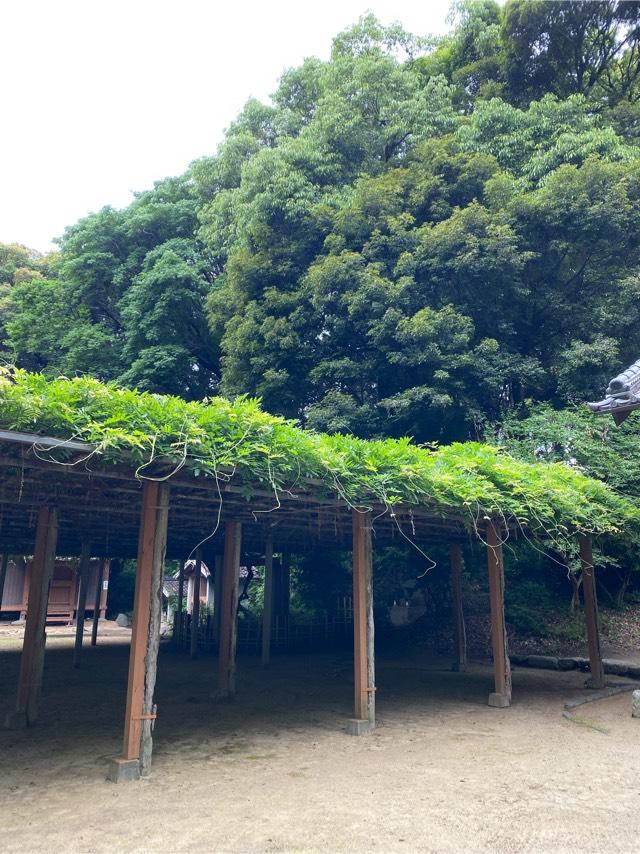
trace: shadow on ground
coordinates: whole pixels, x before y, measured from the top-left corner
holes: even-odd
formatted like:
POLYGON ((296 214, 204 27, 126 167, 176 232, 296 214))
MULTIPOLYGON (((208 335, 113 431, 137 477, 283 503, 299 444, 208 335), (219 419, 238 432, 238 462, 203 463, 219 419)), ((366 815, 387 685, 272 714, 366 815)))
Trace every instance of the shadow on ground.
MULTIPOLYGON (((152 777, 117 786, 104 780, 109 757, 120 753, 128 666, 128 638, 102 638, 97 648, 85 648, 80 671, 72 668, 72 637, 48 640, 40 722, 28 731, 0 731, 0 796, 3 824, 0 850, 7 852, 145 852, 150 851, 283 852, 460 851, 635 850, 640 827, 637 775, 640 759, 637 719, 630 718, 628 694, 590 704, 575 722, 562 718, 563 702, 584 694, 584 674, 526 670, 514 672, 514 704, 509 710, 491 709, 486 703, 492 682, 490 666, 475 662, 466 674, 452 673, 447 659, 377 650, 377 730, 362 739, 347 736, 344 729, 352 707, 352 656, 338 653, 278 656, 266 670, 255 657, 238 659, 238 696, 233 702, 213 703, 208 696, 214 684, 215 658, 204 656, 194 661, 165 644, 160 653, 157 696, 158 709, 152 777)), ((19 651, 0 642, 1 715, 11 709, 19 665, 19 651)))
MULTIPOLYGON (((276 656, 265 669, 254 656, 238 658, 237 695, 233 701, 212 702, 209 695, 215 684, 216 658, 204 655, 194 660, 165 644, 161 647, 156 694, 158 718, 154 734, 154 759, 207 745, 209 749, 217 741, 228 751, 229 740, 240 739, 244 743, 256 736, 312 735, 320 730, 341 732, 351 714, 353 684, 351 655, 344 653, 276 656)), ((23 732, 0 731, 0 749, 4 763, 27 753, 49 763, 54 752, 59 774, 69 759, 72 772, 80 755, 83 764, 95 762, 103 773, 108 757, 119 754, 124 715, 129 648, 122 640, 84 649, 81 669, 73 669, 71 640, 47 648, 40 716, 37 725, 23 732)), ((477 707, 484 711, 493 678, 488 664, 472 663, 466 673, 452 672, 447 659, 427 655, 397 656, 377 655, 377 718, 379 727, 402 726, 405 720, 439 721, 477 707)), ((552 705, 559 715, 564 701, 579 692, 585 676, 577 674, 552 674, 516 670, 514 677, 514 707, 552 705)), ((19 650, 0 651, 0 678, 2 686, 1 718, 11 709, 19 667, 19 650)))

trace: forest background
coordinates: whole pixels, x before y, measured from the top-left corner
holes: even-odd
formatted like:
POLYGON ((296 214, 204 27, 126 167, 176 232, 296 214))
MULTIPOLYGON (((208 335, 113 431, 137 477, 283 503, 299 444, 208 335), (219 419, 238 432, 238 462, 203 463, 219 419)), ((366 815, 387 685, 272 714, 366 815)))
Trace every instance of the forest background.
MULTIPOLYGON (((183 175, 159 181, 122 210, 106 207, 68 227, 55 252, 43 257, 20 245, 0 245, 0 357, 25 368, 54 375, 84 373, 130 386, 195 399, 214 394, 260 396, 266 410, 297 419, 308 428, 369 437, 410 435, 419 443, 443 443, 470 438, 498 442, 525 459, 563 459, 632 496, 640 496, 640 426, 633 416, 619 428, 590 414, 582 403, 601 397, 609 378, 640 357, 640 3, 464 0, 452 6, 451 31, 442 38, 418 37, 367 15, 334 40, 330 61, 312 58, 284 72, 270 103, 250 100, 229 128, 216 153, 194 162, 183 175)), ((550 607, 576 601, 567 562, 519 547, 511 564, 538 568, 511 590, 510 613, 515 623, 542 630, 550 607)), ((635 599, 638 543, 607 547, 600 591, 611 606, 635 599)))

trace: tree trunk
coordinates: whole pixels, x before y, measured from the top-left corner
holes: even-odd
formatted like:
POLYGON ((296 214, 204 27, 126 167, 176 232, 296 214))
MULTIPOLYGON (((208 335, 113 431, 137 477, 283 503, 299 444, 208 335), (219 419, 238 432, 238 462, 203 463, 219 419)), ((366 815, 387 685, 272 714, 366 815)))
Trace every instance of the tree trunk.
POLYGON ((569 610, 572 615, 574 615, 580 611, 580 587, 582 583, 582 577, 576 573, 570 572, 570 579, 572 586, 572 596, 569 610))

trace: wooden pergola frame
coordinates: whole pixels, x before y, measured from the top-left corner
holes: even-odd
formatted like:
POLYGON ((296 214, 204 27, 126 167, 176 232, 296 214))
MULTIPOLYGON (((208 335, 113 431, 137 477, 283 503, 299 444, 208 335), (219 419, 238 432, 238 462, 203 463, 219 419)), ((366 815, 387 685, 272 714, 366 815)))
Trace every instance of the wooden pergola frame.
MULTIPOLYGON (((465 669, 466 651, 460 582, 462 544, 474 538, 469 525, 459 516, 435 506, 400 506, 391 514, 374 502, 367 506, 353 507, 318 482, 307 480, 277 495, 262 484, 246 484, 237 473, 226 472, 222 478, 203 477, 170 461, 157 461, 140 475, 134 467, 97 458, 91 445, 17 432, 0 431, 0 553, 35 554, 15 710, 7 716, 7 727, 30 725, 37 721, 44 655, 48 586, 55 555, 93 557, 138 559, 122 756, 111 763, 109 777, 115 781, 137 779, 150 771, 153 723, 155 719, 154 690, 161 615, 162 576, 165 557, 183 560, 201 547, 216 564, 216 617, 219 622, 218 684, 214 696, 222 699, 235 693, 236 623, 240 549, 264 556, 268 577, 273 552, 307 551, 324 543, 352 549, 354 624, 354 716, 348 723, 347 732, 359 736, 375 727, 375 678, 372 551, 375 546, 410 540, 419 544, 437 543, 450 545, 453 615, 456 644, 455 669, 465 669)), ((487 701, 494 707, 507 707, 511 701, 511 677, 504 619, 504 576, 502 542, 507 531, 505 520, 480 519, 474 529, 487 548, 495 686, 487 701)), ((593 685, 603 685, 595 591, 589 540, 580 537, 593 685)), ((262 662, 269 663, 269 641, 262 648, 262 662)), ((81 634, 75 653, 78 664, 81 634)), ((267 596, 267 610, 274 599, 267 596)))

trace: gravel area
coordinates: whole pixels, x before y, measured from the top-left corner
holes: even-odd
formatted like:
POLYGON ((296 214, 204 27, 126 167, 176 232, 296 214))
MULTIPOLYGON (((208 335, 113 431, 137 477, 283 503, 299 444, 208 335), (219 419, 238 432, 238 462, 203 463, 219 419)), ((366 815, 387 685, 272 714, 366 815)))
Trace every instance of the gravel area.
MULTIPOLYGON (((637 851, 640 834, 640 720, 631 717, 628 693, 582 706, 570 721, 562 716, 565 702, 585 695, 584 674, 514 669, 514 706, 504 711, 486 706, 492 673, 486 664, 473 663, 466 674, 451 673, 448 658, 379 653, 377 665, 378 729, 368 737, 350 738, 343 730, 351 708, 350 655, 278 656, 266 671, 253 657, 240 659, 236 702, 216 704, 209 700, 215 661, 207 656, 193 661, 165 646, 160 655, 153 773, 141 783, 115 785, 104 780, 108 759, 120 750, 128 654, 127 637, 102 637, 97 649, 87 648, 81 670, 71 668, 71 637, 49 637, 40 724, 25 732, 0 732, 0 799, 3 829, 0 850, 8 852, 145 852, 149 851, 282 852, 568 852, 637 851)), ((19 659, 14 639, 0 637, 1 715, 10 708, 19 659)))

